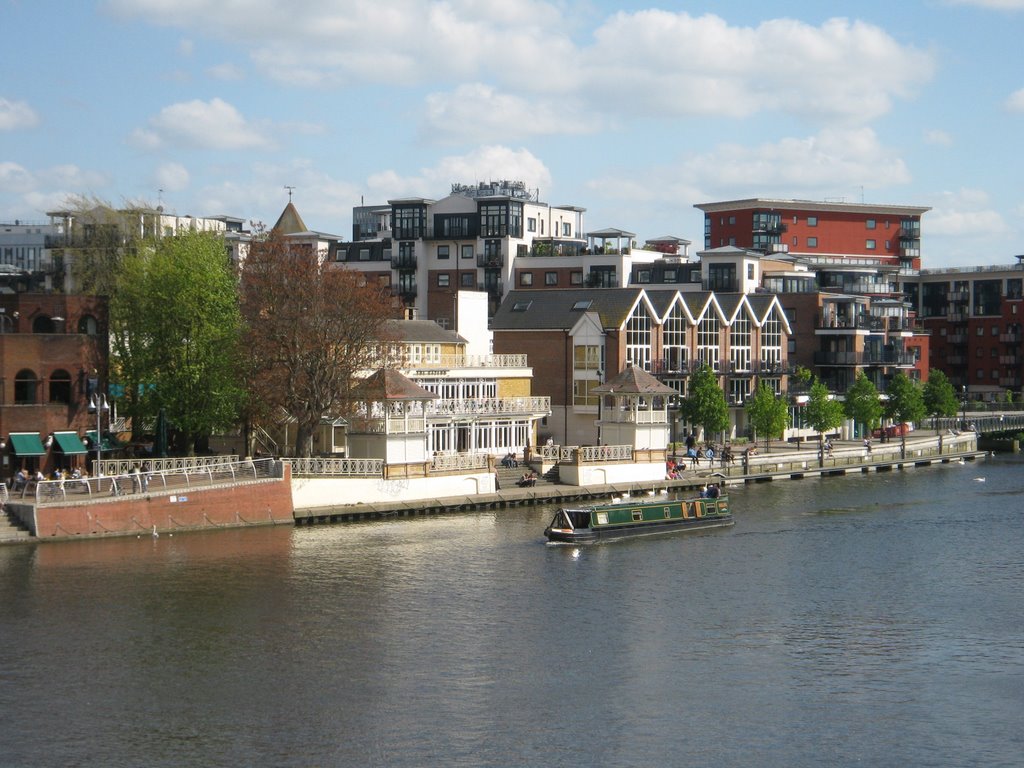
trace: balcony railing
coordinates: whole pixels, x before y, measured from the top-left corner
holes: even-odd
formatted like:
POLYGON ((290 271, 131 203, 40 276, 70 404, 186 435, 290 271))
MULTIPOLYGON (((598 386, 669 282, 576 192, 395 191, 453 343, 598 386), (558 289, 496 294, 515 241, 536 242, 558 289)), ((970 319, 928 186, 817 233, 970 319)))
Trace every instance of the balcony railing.
POLYGON ((477 266, 479 267, 491 269, 497 269, 503 267, 505 263, 504 254, 500 252, 496 254, 491 254, 477 253, 477 266))
POLYGON ((442 355, 436 359, 416 361, 406 361, 402 367, 414 370, 429 369, 478 368, 526 368, 528 363, 527 354, 493 354, 491 355, 442 355))
POLYGON ((525 416, 551 414, 551 397, 531 396, 532 397, 447 399, 428 402, 426 406, 426 414, 428 418, 442 417, 456 417, 471 418, 485 416, 525 416))
POLYGON ((391 264, 392 268, 402 270, 415 270, 417 267, 417 257, 413 254, 395 254, 393 253, 391 257, 391 264))

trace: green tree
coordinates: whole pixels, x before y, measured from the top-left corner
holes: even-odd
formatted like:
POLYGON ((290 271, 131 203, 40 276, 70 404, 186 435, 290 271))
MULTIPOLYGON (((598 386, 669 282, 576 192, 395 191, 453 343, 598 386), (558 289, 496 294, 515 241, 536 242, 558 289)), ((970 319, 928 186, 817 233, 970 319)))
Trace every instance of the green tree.
POLYGON ((885 415, 896 423, 900 425, 901 443, 901 456, 905 457, 906 441, 906 435, 902 425, 919 421, 927 415, 921 386, 901 371, 894 376, 886 389, 887 399, 884 406, 885 415))
POLYGON ((281 409, 296 422, 295 456, 310 456, 314 432, 325 417, 341 416, 356 397, 355 389, 366 372, 379 367, 381 343, 385 334, 385 322, 392 306, 389 291, 359 272, 338 267, 315 253, 294 248, 274 232, 252 243, 241 273, 243 315, 246 321, 247 383, 255 413, 281 409))
POLYGON ((816 379, 810 388, 808 401, 804 407, 804 413, 806 421, 819 435, 819 462, 822 466, 824 462, 824 434, 841 426, 845 416, 842 403, 832 398, 827 387, 821 382, 816 379))
POLYGON ((730 425, 727 405, 724 394, 719 386, 717 378, 712 369, 705 364, 701 364, 690 378, 687 396, 681 399, 680 415, 691 424, 696 424, 702 427, 706 435, 726 431, 730 425))
POLYGON ((747 399, 745 407, 748 417, 755 431, 755 435, 764 435, 766 452, 770 452, 771 437, 781 437, 790 422, 788 401, 776 395, 773 389, 762 382, 757 389, 752 397, 747 399))
POLYGON ((858 371, 855 380, 846 393, 844 407, 845 415, 862 426, 864 435, 868 435, 873 428, 877 426, 883 413, 883 409, 878 391, 875 385, 862 371, 858 371))
POLYGON ((938 418, 943 417, 956 417, 959 407, 959 403, 955 389, 944 372, 936 369, 930 369, 928 380, 924 385, 922 393, 925 409, 928 415, 933 416, 935 428, 938 434, 938 418))
POLYGON ((178 452, 192 454, 197 440, 235 424, 244 393, 240 385, 239 347, 241 327, 236 281, 221 237, 211 233, 193 232, 161 239, 151 253, 139 251, 126 255, 111 303, 117 329, 113 342, 117 367, 133 400, 133 417, 153 420, 162 408, 170 424, 178 452))

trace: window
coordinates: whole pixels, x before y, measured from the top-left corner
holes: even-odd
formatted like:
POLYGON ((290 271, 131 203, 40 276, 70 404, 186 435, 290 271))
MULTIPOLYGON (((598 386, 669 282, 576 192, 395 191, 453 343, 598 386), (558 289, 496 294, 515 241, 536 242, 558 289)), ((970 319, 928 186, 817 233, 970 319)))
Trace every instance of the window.
POLYGON ((592 392, 593 388, 599 386, 600 382, 595 380, 587 379, 579 379, 573 381, 573 406, 586 406, 597 407, 599 398, 598 395, 592 392))
MULTIPOLYGON (((577 301, 572 305, 571 311, 584 311, 589 310, 593 303, 592 299, 586 299, 577 301)), ((582 347, 577 347, 578 350, 582 347)))
POLYGON ((816 237, 807 237, 807 248, 816 248, 818 244, 816 237))
POLYGON ((651 271, 648 269, 644 269, 642 270, 638 270, 637 275, 637 283, 651 283, 651 271))
POLYGON ((567 222, 563 222, 562 227, 562 235, 565 237, 571 237, 571 224, 567 222))
POLYGON ((450 258, 450 247, 447 245, 439 245, 437 248, 437 258, 441 260, 446 260, 450 258))
POLYGON ((817 216, 807 216, 807 227, 816 227, 818 222, 817 216))
POLYGON ((686 370, 689 357, 687 338, 688 322, 683 311, 677 303, 672 308, 664 323, 662 335, 663 369, 669 372, 680 372, 686 370))
POLYGON ((574 359, 573 366, 575 370, 585 370, 594 371, 601 370, 602 366, 602 355, 603 347, 595 345, 576 345, 574 348, 574 359))
POLYGON ((98 333, 98 325, 95 317, 89 315, 85 315, 80 318, 78 325, 78 334, 95 335, 98 333))
POLYGON ((474 245, 461 245, 461 258, 466 259, 474 259, 474 245))
POLYGON ((583 285, 583 275, 582 271, 574 271, 570 273, 570 285, 583 285))
POLYGON ((663 282, 668 283, 673 283, 677 281, 677 270, 673 269, 665 269, 664 275, 663 282))
POLYGON ((537 232, 537 219, 533 217, 527 218, 527 232, 537 232))
POLYGON ((730 328, 730 361, 734 371, 741 372, 751 371, 751 324, 749 318, 745 316, 739 316, 733 322, 730 328))
POLYGON ((697 340, 697 358, 699 362, 708 365, 713 371, 718 371, 720 362, 719 321, 715 313, 711 311, 698 323, 697 340))
POLYGON ((626 326, 626 360, 636 366, 650 372, 651 364, 651 319, 642 304, 637 304, 633 313, 627 321, 626 326))
POLYGON ((520 286, 533 286, 533 272, 521 272, 519 278, 520 276, 520 286))
POLYGON ((30 405, 36 403, 37 380, 35 374, 31 370, 25 369, 17 373, 15 378, 14 391, 14 403, 20 405, 30 405))
POLYGON ((558 286, 558 273, 553 271, 547 271, 544 278, 546 286, 558 286))
POLYGON ((755 267, 753 263, 747 265, 747 280, 753 280, 755 276, 755 267))
POLYGON ((370 261, 370 253, 371 253, 369 248, 359 248, 358 261, 370 261))
POLYGON ((983 326, 978 326, 976 330, 976 333, 978 337, 980 337, 984 335, 984 330, 983 326))
POLYGON ((475 287, 475 278, 476 276, 474 272, 462 272, 460 275, 460 283, 461 287, 471 289, 475 287))
POLYGON ((865 223, 867 229, 872 230, 876 228, 876 221, 873 219, 867 219, 865 223))
POLYGON ((514 303, 512 310, 514 312, 524 312, 528 310, 532 303, 532 301, 518 301, 514 303))
POLYGON ((864 247, 868 250, 876 250, 876 241, 873 239, 867 239, 864 247))
POLYGON ((437 273, 437 286, 439 287, 446 288, 450 286, 450 275, 447 273, 437 273))
POLYGON ((52 373, 50 379, 50 394, 49 401, 52 403, 60 403, 69 404, 71 401, 71 375, 65 370, 57 370, 52 373))

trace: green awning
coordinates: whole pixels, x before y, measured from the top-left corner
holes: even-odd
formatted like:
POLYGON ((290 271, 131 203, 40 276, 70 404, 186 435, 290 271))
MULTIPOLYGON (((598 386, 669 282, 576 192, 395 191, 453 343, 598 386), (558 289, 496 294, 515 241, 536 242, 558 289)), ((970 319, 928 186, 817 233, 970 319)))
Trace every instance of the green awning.
MULTIPOLYGON (((115 450, 120 446, 116 443, 112 441, 109 435, 104 435, 101 448, 102 451, 110 451, 115 450)), ((95 450, 97 440, 96 436, 97 434, 95 430, 86 431, 86 436, 95 450)))
POLYGON ((19 457, 40 456, 45 455, 46 451, 41 442, 39 435, 36 433, 12 433, 9 437, 10 444, 12 449, 19 457))
POLYGON ((54 432, 54 436, 56 444, 60 451, 67 455, 76 454, 85 454, 89 452, 87 448, 75 432, 54 432))

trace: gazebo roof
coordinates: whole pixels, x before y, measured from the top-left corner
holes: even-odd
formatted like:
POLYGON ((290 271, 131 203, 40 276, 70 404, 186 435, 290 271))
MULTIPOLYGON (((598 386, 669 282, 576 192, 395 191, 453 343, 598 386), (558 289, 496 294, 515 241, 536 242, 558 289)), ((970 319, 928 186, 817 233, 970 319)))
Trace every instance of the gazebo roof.
POLYGON ((635 366, 629 366, 610 380, 590 390, 596 394, 635 395, 674 395, 679 394, 676 390, 662 383, 653 376, 642 369, 635 366))
POLYGON ((359 388, 360 398, 369 401, 385 402, 406 401, 421 401, 437 399, 437 395, 426 390, 398 371, 393 369, 380 369, 363 381, 359 388))

